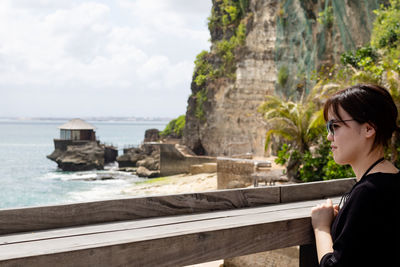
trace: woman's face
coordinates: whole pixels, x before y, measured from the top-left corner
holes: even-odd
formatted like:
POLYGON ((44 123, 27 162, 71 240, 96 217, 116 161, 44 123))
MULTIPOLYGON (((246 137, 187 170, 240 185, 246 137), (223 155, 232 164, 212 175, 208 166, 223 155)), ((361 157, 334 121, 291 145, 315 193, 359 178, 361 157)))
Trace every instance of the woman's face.
POLYGON ((351 120, 353 119, 343 108, 339 106, 339 114, 342 119, 335 115, 331 109, 328 113, 328 120, 334 120, 332 126, 334 130, 334 134, 328 133, 327 139, 331 142, 331 148, 335 162, 342 165, 346 164, 350 164, 353 162, 355 162, 360 155, 364 155, 365 143, 361 135, 361 125, 357 121, 351 120))

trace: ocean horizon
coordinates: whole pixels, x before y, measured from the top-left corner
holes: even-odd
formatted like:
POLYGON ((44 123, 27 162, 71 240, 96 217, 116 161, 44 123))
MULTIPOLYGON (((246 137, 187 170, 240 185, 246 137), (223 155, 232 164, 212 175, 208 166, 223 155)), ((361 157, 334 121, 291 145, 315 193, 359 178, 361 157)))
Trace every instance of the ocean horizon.
MULTIPOLYGON (((145 179, 129 173, 119 171, 117 163, 107 165, 104 170, 97 170, 77 172, 64 172, 57 168, 57 164, 45 157, 54 151, 53 139, 59 138, 60 133, 57 127, 68 121, 69 118, 9 118, 1 117, 0 125, 0 209, 62 204, 79 202, 100 200, 123 197, 122 190, 128 186, 145 179)), ((163 130, 167 124, 169 120, 135 120, 131 118, 106 120, 104 116, 96 120, 92 117, 86 120, 95 126, 97 139, 102 143, 111 144, 118 147, 120 156, 124 147, 138 146, 143 142, 145 130, 153 128, 163 130)))

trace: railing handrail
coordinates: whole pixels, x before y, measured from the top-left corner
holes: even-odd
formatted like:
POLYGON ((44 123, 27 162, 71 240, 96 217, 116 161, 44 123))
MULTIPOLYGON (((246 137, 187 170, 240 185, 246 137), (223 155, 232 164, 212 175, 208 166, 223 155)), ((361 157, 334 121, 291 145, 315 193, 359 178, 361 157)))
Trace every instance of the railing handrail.
MULTIPOLYGON (((318 203, 321 198, 337 196, 349 190, 355 184, 355 179, 343 179, 320 182, 255 188, 212 191, 199 193, 144 197, 30 208, 10 209, 0 210, 0 266, 170 266, 180 266, 233 257, 292 246, 300 245, 299 267, 311 267, 318 266, 310 217, 310 209, 318 203)), ((340 198, 334 198, 334 203, 338 202, 340 198)))
POLYGON ((100 223, 178 215, 192 214, 204 212, 256 207, 265 205, 326 198, 340 195, 350 190, 355 182, 354 178, 343 179, 297 184, 263 187, 253 188, 231 189, 194 193, 189 193, 170 195, 158 195, 146 197, 133 197, 110 200, 46 206, 10 209, 0 209, 0 235, 14 233, 93 224, 100 223))

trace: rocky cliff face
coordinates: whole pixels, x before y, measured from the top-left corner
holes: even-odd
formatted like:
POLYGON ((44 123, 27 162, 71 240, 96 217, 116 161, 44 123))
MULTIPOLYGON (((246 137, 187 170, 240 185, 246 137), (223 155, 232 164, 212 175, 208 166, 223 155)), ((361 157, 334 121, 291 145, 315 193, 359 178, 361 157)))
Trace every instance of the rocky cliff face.
MULTIPOLYGON (((237 154, 252 153, 256 155, 264 155, 266 126, 257 110, 266 95, 276 93, 295 97, 313 86, 308 82, 313 71, 328 67, 339 62, 340 54, 347 50, 352 49, 369 41, 373 18, 373 10, 378 8, 382 1, 374 0, 357 1, 353 0, 318 1, 314 0, 253 0, 249 1, 237 0, 213 0, 213 16, 224 16, 225 27, 214 26, 210 27, 212 42, 210 52, 202 58, 215 68, 224 64, 229 55, 221 53, 219 43, 230 38, 241 24, 245 25, 245 40, 232 50, 235 59, 231 61, 233 73, 209 72, 220 74, 207 76, 204 83, 197 78, 204 73, 197 67, 194 73, 192 85, 192 94, 189 98, 183 142, 197 153, 218 156, 231 156, 237 154), (227 3, 242 9, 239 13, 240 24, 234 20, 227 3), (232 23, 225 23, 232 19, 232 23)), ((214 18, 211 22, 218 25, 218 20, 214 18)))

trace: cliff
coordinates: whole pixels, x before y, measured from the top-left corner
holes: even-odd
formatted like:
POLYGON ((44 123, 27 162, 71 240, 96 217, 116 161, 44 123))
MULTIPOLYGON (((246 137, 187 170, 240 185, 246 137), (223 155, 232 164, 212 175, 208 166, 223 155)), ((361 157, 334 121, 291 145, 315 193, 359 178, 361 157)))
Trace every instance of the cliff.
POLYGON ((340 56, 343 52, 364 44, 369 41, 374 17, 373 10, 378 8, 383 1, 373 0, 358 1, 352 0, 328 0, 324 1, 310 0, 214 0, 209 23, 212 44, 209 51, 204 51, 198 55, 191 85, 192 94, 189 98, 184 132, 183 143, 199 154, 218 156, 231 156, 237 154, 252 153, 256 155, 264 155, 266 126, 257 110, 267 94, 277 94, 295 97, 309 90, 312 85, 310 79, 314 72, 328 68, 339 62, 340 56))

